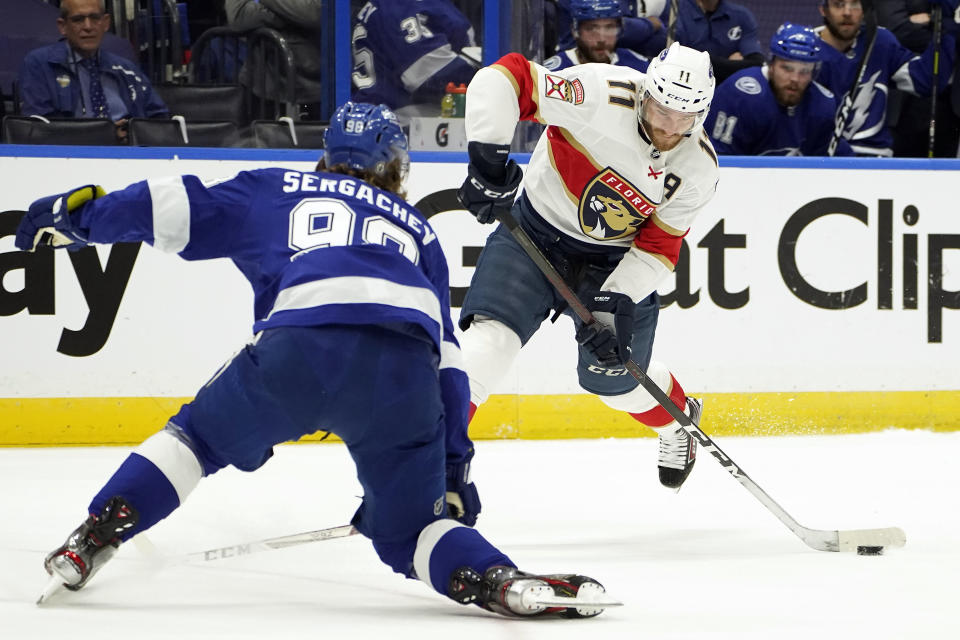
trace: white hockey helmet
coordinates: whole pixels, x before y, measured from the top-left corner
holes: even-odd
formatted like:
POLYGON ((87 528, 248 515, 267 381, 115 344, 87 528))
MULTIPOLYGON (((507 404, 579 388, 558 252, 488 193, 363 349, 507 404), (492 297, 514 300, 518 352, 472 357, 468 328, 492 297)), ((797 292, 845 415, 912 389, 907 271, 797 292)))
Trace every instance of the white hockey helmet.
POLYGON ((683 46, 675 42, 651 60, 644 81, 644 100, 649 96, 665 107, 683 113, 693 113, 697 116, 692 127, 688 133, 693 133, 701 127, 707 115, 712 99, 716 83, 708 53, 683 46))

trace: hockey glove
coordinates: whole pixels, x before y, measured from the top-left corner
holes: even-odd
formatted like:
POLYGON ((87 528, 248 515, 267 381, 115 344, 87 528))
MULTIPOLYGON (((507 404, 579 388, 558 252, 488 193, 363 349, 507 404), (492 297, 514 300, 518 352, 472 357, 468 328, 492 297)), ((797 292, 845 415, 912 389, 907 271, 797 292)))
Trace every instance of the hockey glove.
POLYGON ((23 217, 16 232, 15 245, 20 249, 26 251, 34 251, 37 246, 67 247, 74 249, 89 245, 85 236, 74 224, 70 215, 88 202, 106 194, 102 187, 95 185, 88 185, 61 194, 45 197, 34 202, 23 217))
POLYGON ((470 462, 472 455, 466 460, 456 464, 446 464, 446 498, 449 517, 471 527, 475 525, 481 509, 481 504, 477 488, 471 479, 470 462))
POLYGON ((595 357, 603 368, 613 368, 625 365, 630 358, 635 306, 630 297, 623 294, 609 291, 600 291, 587 294, 583 300, 584 305, 594 314, 595 322, 582 325, 576 333, 577 342, 595 357))
POLYGON ((468 147, 470 162, 468 166, 468 176, 458 191, 458 200, 483 224, 493 223, 496 219, 495 211, 497 207, 511 208, 515 199, 523 176, 522 168, 514 161, 507 159, 509 152, 509 145, 499 145, 475 142, 469 142, 468 147))

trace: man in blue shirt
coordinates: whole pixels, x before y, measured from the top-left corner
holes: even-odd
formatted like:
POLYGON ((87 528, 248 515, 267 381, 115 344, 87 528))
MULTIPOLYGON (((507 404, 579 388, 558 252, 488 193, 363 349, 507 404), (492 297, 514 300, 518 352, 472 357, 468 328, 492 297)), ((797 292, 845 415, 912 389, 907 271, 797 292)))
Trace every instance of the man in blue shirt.
POLYGON ((626 66, 645 72, 649 63, 648 59, 632 50, 615 46, 623 26, 623 13, 618 0, 571 0, 570 7, 573 17, 572 33, 576 45, 548 59, 543 64, 549 70, 558 70, 585 63, 606 63, 626 66))
POLYGON ((115 122, 119 139, 126 139, 126 121, 132 117, 169 117, 169 111, 152 87, 146 75, 130 61, 100 49, 101 42, 110 25, 110 15, 106 13, 103 0, 62 0, 57 26, 65 40, 32 51, 24 59, 19 72, 20 110, 22 114, 66 118, 106 118, 115 122))
MULTIPOLYGON (((705 126, 718 153, 732 155, 826 155, 833 131, 837 102, 834 94, 816 82, 814 78, 819 67, 823 43, 811 28, 787 23, 777 30, 770 42, 771 61, 768 66, 745 69, 734 74, 718 87, 705 126)), ((836 155, 849 155, 853 153, 842 139, 836 155)))
MULTIPOLYGON (((676 41, 686 46, 709 53, 718 84, 740 69, 763 65, 764 58, 757 34, 757 22, 750 9, 726 0, 678 0, 679 11, 676 22, 676 41)), ((670 2, 659 17, 665 25, 669 22, 670 2)))
MULTIPOLYGON (((447 262, 435 233, 421 213, 401 199, 409 163, 406 138, 394 114, 384 106, 348 102, 336 111, 324 136, 324 154, 314 172, 270 168, 241 172, 229 180, 205 181, 191 175, 149 179, 110 194, 93 185, 37 200, 20 221, 15 242, 18 249, 77 248, 99 243, 144 242, 188 260, 228 258, 250 282, 254 293, 254 338, 226 363, 167 424, 133 451, 89 503, 87 519, 43 563, 52 580, 41 599, 62 587, 78 591, 109 561, 121 543, 173 513, 204 478, 230 465, 244 471, 256 471, 270 459, 275 445, 324 429, 340 436, 354 461, 364 496, 351 524, 370 540, 380 559, 394 570, 462 604, 473 603, 506 615, 560 614, 569 617, 591 617, 604 610, 597 600, 572 599, 548 608, 544 601, 604 591, 598 582, 580 575, 538 576, 525 573, 473 528, 482 506, 469 471, 474 448, 467 433, 469 389, 451 316, 447 262)), ((307 498, 323 486, 302 488, 307 498)))

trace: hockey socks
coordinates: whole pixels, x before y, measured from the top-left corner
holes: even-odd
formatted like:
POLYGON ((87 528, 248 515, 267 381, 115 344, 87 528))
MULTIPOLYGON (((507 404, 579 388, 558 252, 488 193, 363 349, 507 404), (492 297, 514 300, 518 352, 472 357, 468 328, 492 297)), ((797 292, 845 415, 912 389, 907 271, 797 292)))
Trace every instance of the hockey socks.
POLYGON ((124 532, 120 537, 122 542, 149 528, 174 511, 186 498, 202 477, 200 464, 191 449, 185 444, 168 428, 147 439, 130 454, 90 503, 88 513, 99 514, 112 497, 121 496, 138 511, 139 519, 135 527, 124 532))
POLYGON ((418 578, 444 596, 449 596, 450 581, 456 571, 462 567, 470 567, 481 574, 491 567, 500 565, 512 567, 516 566, 509 558, 490 543, 477 531, 450 519, 443 519, 435 521, 423 529, 419 536, 414 556, 414 569, 418 578))

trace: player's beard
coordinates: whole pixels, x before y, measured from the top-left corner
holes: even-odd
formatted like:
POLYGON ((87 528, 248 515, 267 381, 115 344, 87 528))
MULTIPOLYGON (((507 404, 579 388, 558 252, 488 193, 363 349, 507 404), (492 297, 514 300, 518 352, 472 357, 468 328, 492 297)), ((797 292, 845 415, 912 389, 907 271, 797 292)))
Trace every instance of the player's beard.
POLYGON ((851 23, 836 25, 831 21, 825 19, 824 22, 827 29, 835 39, 842 41, 850 41, 854 39, 860 27, 860 23, 851 23))
POLYGON ((800 85, 795 83, 787 85, 786 87, 778 87, 771 82, 771 87, 775 95, 776 100, 780 105, 788 107, 797 105, 803 100, 804 92, 800 85), (796 90, 791 92, 786 91, 787 87, 796 90))
POLYGON ((582 44, 577 45, 578 56, 581 62, 587 63, 591 62, 600 63, 610 63, 611 59, 612 49, 606 47, 590 50, 582 44))

